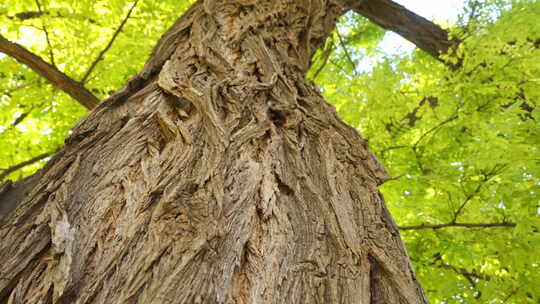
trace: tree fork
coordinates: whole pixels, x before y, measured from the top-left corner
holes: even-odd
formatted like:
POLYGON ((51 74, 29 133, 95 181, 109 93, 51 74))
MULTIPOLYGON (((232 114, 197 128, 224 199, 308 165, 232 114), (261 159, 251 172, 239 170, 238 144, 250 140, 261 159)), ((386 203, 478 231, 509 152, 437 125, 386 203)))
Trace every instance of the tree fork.
POLYGON ((317 0, 235 1, 197 1, 161 40, 144 70, 121 92, 79 122, 64 148, 49 162, 19 206, 0 221, 0 303, 306 303, 428 303, 414 275, 396 226, 377 187, 389 177, 356 131, 339 120, 334 109, 304 80, 312 55, 333 29, 347 2, 317 0))

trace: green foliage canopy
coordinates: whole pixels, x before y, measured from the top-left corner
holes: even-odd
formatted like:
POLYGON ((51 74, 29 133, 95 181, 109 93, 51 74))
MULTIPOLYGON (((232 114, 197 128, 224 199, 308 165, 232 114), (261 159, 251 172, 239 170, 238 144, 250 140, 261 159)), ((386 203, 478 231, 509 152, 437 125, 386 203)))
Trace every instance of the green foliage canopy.
MULTIPOLYGON (((335 105, 342 119, 361 132, 393 178, 382 186, 382 191, 399 226, 420 281, 433 303, 538 303, 540 296, 537 286, 540 279, 540 15, 540 2, 527 0, 515 1, 469 1, 462 18, 449 29, 461 42, 444 57, 445 64, 418 50, 410 54, 386 55, 377 49, 386 32, 361 16, 350 14, 343 17, 336 30, 316 56, 308 78, 319 86, 328 101, 335 105)), ((129 77, 140 71, 152 48, 160 36, 189 5, 191 1, 145 1, 133 2, 122 0, 97 1, 56 0, 18 1, 0 4, 0 34, 24 46, 76 80, 86 79, 84 85, 99 98, 105 98, 124 84, 129 77), (134 4, 133 13, 115 39, 115 33, 134 4)), ((88 111, 66 94, 55 89, 36 73, 7 56, 0 56, 0 168, 6 169, 39 156, 38 160, 5 175, 5 179, 19 179, 34 172, 61 146, 70 128, 88 111)))

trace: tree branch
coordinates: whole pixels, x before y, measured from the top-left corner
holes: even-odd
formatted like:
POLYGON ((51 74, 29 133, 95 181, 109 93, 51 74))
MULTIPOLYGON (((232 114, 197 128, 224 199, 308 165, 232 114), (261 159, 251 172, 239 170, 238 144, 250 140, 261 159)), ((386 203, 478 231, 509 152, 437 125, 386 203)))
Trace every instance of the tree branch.
POLYGON ((30 115, 33 110, 33 108, 30 108, 28 111, 24 112, 18 117, 15 119, 9 128, 13 128, 20 124, 23 121, 30 115))
POLYGON ((325 67, 329 60, 335 48, 335 43, 334 45, 333 40, 330 45, 327 46, 321 55, 321 56, 323 59, 321 64, 317 70, 313 73, 312 79, 315 80, 316 80, 318 76, 322 71, 325 67))
POLYGON ((458 118, 458 114, 454 114, 454 115, 448 118, 440 123, 436 126, 432 128, 420 136, 420 137, 415 143, 413 146, 413 150, 417 150, 419 143, 424 139, 430 134, 439 130, 445 125, 457 119, 458 118))
MULTIPOLYGON (((480 280, 490 281, 491 279, 490 275, 486 275, 479 273, 473 268, 471 272, 465 268, 452 265, 445 263, 441 254, 436 252, 434 261, 428 264, 423 263, 426 266, 439 268, 452 270, 457 274, 461 275, 472 285, 470 286, 476 287, 477 281, 480 280)), ((478 298, 482 295, 479 291, 476 298, 478 298)))
POLYGON ((433 229, 437 229, 453 227, 470 228, 482 228, 503 227, 507 227, 511 228, 516 227, 517 223, 511 223, 504 222, 500 223, 457 223, 435 224, 425 224, 413 226, 399 226, 398 228, 401 230, 416 230, 433 229))
POLYGON ((120 33, 127 22, 133 11, 138 2, 138 0, 136 0, 131 7, 119 26, 104 49, 99 53, 97 57, 91 65, 81 80, 81 83, 84 84, 99 62, 99 61, 103 60, 103 57, 105 53, 109 50, 119 34, 120 33))
POLYGON ((74 80, 38 56, 29 51, 20 45, 12 42, 0 35, 0 52, 10 56, 21 63, 29 67, 47 80, 56 88, 65 92, 84 106, 89 109, 96 107, 99 103, 99 99, 94 95, 80 83, 74 80))
POLYGON ((351 56, 340 33, 338 28, 336 28, 336 33, 339 40, 340 45, 343 50, 346 57, 350 63, 352 67, 353 71, 353 75, 357 75, 357 72, 356 65, 351 56))
POLYGON ((390 0, 368 0, 360 1, 356 0, 360 3, 353 6, 353 10, 367 18, 374 23, 385 29, 395 32, 411 42, 438 60, 443 61, 440 57, 440 54, 447 53, 450 47, 459 43, 459 40, 449 40, 448 32, 434 23, 396 3, 390 0))
POLYGON ((417 121, 419 121, 422 117, 423 116, 418 116, 418 113, 422 106, 426 104, 426 102, 430 104, 429 105, 432 109, 436 108, 439 104, 439 101, 437 97, 432 96, 428 96, 423 98, 415 108, 410 112, 406 114, 400 122, 402 123, 406 121, 407 119, 407 123, 410 127, 414 127, 417 121))
POLYGON ((2 90, 1 94, 9 97, 13 96, 11 94, 18 91, 32 86, 40 83, 37 79, 36 81, 28 82, 14 88, 2 90))
POLYGON ((51 17, 54 18, 68 18, 68 17, 81 19, 90 22, 88 23, 97 24, 96 20, 90 18, 86 18, 81 16, 74 15, 72 14, 64 15, 59 11, 53 10, 51 11, 28 11, 17 13, 16 14, 11 16, 7 16, 8 19, 16 19, 20 21, 24 21, 32 19, 39 18, 46 15, 51 17))
POLYGON ((47 12, 37 11, 27 11, 25 12, 21 12, 16 14, 12 16, 7 16, 7 18, 12 19, 16 18, 22 21, 26 20, 40 17, 45 14, 49 14, 47 12))
POLYGON ((457 221, 457 219, 467 205, 473 198, 479 194, 482 187, 487 180, 483 180, 483 182, 478 184, 474 191, 471 193, 467 194, 465 199, 461 205, 454 212, 453 218, 453 222, 457 221))
POLYGON ((25 167, 35 163, 44 159, 52 155, 54 153, 50 152, 48 152, 39 155, 33 158, 15 165, 6 169, 0 170, 3 171, 0 175, 0 181, 12 173, 25 167))
POLYGON ((458 274, 463 275, 469 282, 472 286, 476 286, 476 283, 474 279, 479 279, 488 281, 492 279, 490 278, 492 277, 478 273, 474 270, 471 272, 464 268, 458 267, 451 265, 440 262, 442 263, 436 266, 439 268, 448 269, 453 271, 458 274))
MULTIPOLYGON (((51 64, 54 66, 56 66, 54 58, 53 48, 51 42, 50 43, 49 33, 43 20, 41 20, 42 22, 43 30, 45 34, 47 44, 49 48, 49 53, 51 64)), ((39 0, 37 0, 35 1, 38 8, 38 10, 40 14, 44 14, 44 13, 41 7, 39 0)))
POLYGON ((491 180, 495 176, 503 171, 505 167, 505 165, 500 166, 496 165, 489 172, 485 172, 485 170, 481 171, 483 176, 482 180, 480 182, 473 191, 467 194, 464 188, 464 192, 466 195, 464 202, 454 211, 452 222, 456 222, 458 218, 464 209, 467 205, 473 198, 479 194, 483 186, 491 180))

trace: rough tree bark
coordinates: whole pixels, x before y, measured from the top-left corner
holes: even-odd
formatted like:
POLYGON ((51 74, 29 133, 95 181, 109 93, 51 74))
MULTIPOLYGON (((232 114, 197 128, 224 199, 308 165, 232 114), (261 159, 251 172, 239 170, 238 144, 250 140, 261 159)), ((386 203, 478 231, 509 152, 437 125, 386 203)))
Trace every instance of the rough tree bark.
POLYGON ((197 2, 162 38, 142 72, 131 80, 124 89, 103 103, 77 125, 64 147, 29 184, 31 189, 15 210, 0 220, 0 303, 427 303, 412 270, 400 236, 377 188, 388 177, 359 134, 339 120, 335 111, 304 79, 311 57, 335 25, 336 19, 349 7, 347 1, 329 0, 207 0, 197 2))

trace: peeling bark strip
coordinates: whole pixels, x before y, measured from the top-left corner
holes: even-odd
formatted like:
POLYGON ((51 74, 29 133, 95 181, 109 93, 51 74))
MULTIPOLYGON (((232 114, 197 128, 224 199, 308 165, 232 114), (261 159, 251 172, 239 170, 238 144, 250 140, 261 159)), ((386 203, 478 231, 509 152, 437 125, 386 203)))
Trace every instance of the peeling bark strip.
POLYGON ((338 0, 276 0, 272 1, 208 0, 197 2, 164 37, 145 68, 120 95, 101 105, 77 125, 66 146, 42 171, 42 177, 23 202, 0 222, 0 303, 212 303, 428 303, 416 281, 396 227, 377 188, 388 176, 358 133, 339 120, 334 109, 304 79, 313 53, 323 42, 344 10, 338 0))
POLYGON ((0 35, 0 51, 12 57, 21 63, 27 66, 43 77, 48 81, 56 88, 65 92, 84 106, 89 109, 95 108, 99 103, 99 99, 96 97, 81 84, 60 71, 54 66, 44 61, 43 59, 27 50, 23 47, 6 39, 6 38, 0 35))

